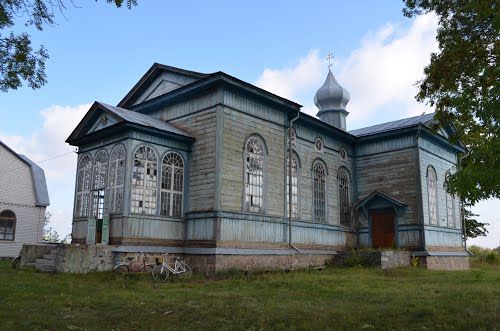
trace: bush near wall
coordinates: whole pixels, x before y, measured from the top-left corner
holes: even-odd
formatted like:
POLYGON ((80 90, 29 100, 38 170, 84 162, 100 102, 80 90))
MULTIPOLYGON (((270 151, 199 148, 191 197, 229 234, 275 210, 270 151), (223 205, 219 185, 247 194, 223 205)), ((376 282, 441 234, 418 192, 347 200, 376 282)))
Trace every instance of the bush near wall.
POLYGON ((473 245, 475 246, 470 246, 468 250, 474 255, 471 258, 472 263, 477 264, 500 264, 500 250, 499 248, 493 249, 484 248, 477 246, 473 245))

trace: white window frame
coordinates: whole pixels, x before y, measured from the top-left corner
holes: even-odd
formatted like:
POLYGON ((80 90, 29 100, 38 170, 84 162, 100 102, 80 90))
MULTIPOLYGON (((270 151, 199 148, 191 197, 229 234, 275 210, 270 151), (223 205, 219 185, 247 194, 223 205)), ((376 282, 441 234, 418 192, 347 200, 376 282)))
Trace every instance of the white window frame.
POLYGON ((312 169, 312 189, 313 193, 312 200, 312 209, 313 221, 321 223, 326 223, 327 217, 327 187, 326 183, 327 179, 327 169, 325 164, 322 160, 318 159, 313 162, 312 169), (320 166, 322 170, 321 173, 318 173, 320 166), (322 175, 322 177, 318 177, 318 175, 322 175), (323 193, 323 197, 319 196, 323 193))
POLYGON ((162 167, 160 187, 160 195, 161 199, 160 206, 160 215, 177 218, 182 218, 183 216, 184 185, 185 175, 185 164, 181 155, 176 152, 167 152, 162 159, 162 167), (168 178, 168 182, 164 182, 166 177, 168 178), (180 206, 176 205, 177 200, 180 206), (170 171, 169 179, 167 175, 170 171), (166 203, 165 198, 168 198, 166 203), (165 205, 168 201, 168 206, 165 205), (178 200, 174 199, 175 196, 178 200))
POLYGON ((245 141, 244 158, 244 205, 243 207, 244 211, 254 213, 265 213, 265 188, 266 148, 264 140, 259 135, 252 135, 245 141), (259 145, 255 152, 250 152, 249 147, 251 143, 259 145), (255 169, 250 169, 251 164, 256 165, 255 169))
POLYGON ((132 160, 131 197, 131 203, 130 210, 132 214, 153 215, 157 215, 158 205, 157 199, 158 179, 158 154, 155 149, 148 145, 141 145, 135 149, 132 160), (145 157, 143 158, 138 158, 137 156, 140 149, 144 149, 145 157), (142 163, 141 168, 138 167, 138 163, 142 163), (136 172, 142 168, 143 172, 136 172), (142 175, 142 179, 139 177, 142 175))

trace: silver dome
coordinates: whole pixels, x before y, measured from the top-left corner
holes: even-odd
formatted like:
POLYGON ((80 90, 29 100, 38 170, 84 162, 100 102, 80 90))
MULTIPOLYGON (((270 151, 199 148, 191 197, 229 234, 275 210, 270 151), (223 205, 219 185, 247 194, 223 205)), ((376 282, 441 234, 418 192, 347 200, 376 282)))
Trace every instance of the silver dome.
POLYGON ((337 82, 332 73, 330 69, 324 84, 321 87, 316 93, 314 100, 315 104, 318 108, 320 112, 330 110, 345 110, 347 103, 349 102, 350 96, 346 89, 345 89, 337 82))

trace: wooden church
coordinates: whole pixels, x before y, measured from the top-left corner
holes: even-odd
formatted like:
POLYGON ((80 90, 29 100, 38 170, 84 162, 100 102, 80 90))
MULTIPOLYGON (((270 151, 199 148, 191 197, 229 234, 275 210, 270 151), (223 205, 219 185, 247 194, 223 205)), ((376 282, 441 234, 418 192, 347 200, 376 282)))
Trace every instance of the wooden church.
POLYGON ((336 80, 330 70, 314 101, 319 110, 316 118, 301 112, 301 105, 271 93, 223 72, 204 74, 155 63, 116 107, 96 101, 66 141, 78 148, 72 241, 82 245, 113 245, 116 252, 167 252, 183 255, 195 269, 216 271, 231 268, 274 268, 319 265, 339 252, 359 247, 407 249, 429 268, 468 269, 468 256, 462 239, 461 202, 445 190, 445 177, 456 169, 459 155, 465 152, 464 146, 450 143, 453 127, 443 127, 438 133, 430 129, 434 114, 427 114, 346 132, 348 93, 336 80))

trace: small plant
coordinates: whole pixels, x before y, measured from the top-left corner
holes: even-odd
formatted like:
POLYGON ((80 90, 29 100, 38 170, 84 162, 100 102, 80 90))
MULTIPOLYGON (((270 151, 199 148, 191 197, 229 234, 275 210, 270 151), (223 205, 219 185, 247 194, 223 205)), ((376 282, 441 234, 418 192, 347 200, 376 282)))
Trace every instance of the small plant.
POLYGON ((419 259, 418 256, 412 256, 411 260, 411 264, 414 270, 415 269, 417 268, 419 263, 419 259))
POLYGON ((479 281, 483 277, 484 273, 483 271, 477 269, 473 269, 470 271, 472 271, 474 278, 475 281, 479 281))

